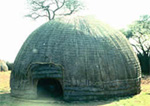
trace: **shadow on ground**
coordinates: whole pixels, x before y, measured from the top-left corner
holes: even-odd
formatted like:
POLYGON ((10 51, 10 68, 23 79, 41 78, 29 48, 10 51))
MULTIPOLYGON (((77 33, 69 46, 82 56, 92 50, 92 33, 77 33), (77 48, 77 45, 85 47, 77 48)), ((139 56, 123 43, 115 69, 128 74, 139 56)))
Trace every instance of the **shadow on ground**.
POLYGON ((150 93, 147 93, 147 95, 150 95, 150 93))
POLYGON ((112 103, 113 102, 119 101, 122 98, 113 98, 105 100, 101 100, 89 101, 78 101, 70 102, 66 102, 62 100, 58 100, 47 98, 43 99, 31 100, 21 99, 13 97, 11 97, 10 93, 3 93, 5 94, 0 94, 0 106, 100 106, 112 103))

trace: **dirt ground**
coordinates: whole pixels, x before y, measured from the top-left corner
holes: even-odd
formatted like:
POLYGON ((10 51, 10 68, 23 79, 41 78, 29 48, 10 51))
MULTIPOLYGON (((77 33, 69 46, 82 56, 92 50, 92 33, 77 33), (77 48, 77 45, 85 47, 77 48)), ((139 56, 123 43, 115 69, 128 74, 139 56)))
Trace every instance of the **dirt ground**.
POLYGON ((9 85, 10 77, 10 71, 8 72, 0 72, 0 106, 150 106, 150 76, 142 76, 141 85, 141 93, 132 97, 113 98, 106 100, 94 101, 84 102, 86 101, 80 102, 74 102, 70 103, 62 101, 48 100, 49 99, 41 100, 28 100, 15 98, 10 96, 10 89, 9 85))
POLYGON ((150 84, 150 76, 146 75, 147 76, 142 76, 141 84, 150 84))

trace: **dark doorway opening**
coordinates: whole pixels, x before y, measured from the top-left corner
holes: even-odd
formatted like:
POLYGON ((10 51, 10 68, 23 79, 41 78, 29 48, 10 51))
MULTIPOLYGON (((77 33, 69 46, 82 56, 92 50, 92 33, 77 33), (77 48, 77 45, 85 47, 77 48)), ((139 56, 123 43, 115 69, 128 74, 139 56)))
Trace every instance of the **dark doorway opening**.
POLYGON ((47 79, 41 79, 38 81, 37 88, 37 94, 39 98, 51 98, 58 99, 62 99, 63 95, 63 92, 62 87, 60 83, 57 79, 49 78, 47 79))

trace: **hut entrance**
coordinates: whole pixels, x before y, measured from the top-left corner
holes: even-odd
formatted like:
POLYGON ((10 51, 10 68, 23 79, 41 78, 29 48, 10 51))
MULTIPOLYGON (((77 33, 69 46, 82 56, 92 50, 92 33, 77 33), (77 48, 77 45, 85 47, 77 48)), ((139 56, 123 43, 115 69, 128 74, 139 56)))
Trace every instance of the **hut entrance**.
POLYGON ((30 67, 31 73, 30 71, 31 75, 31 79, 32 78, 34 83, 34 87, 37 88, 37 94, 38 98, 49 97, 58 98, 62 98, 63 94, 63 88, 62 90, 63 80, 63 69, 61 65, 57 65, 53 63, 44 63, 38 62, 40 63, 36 62, 38 63, 33 63, 30 67))
POLYGON ((49 78, 45 79, 40 79, 38 80, 37 89, 37 94, 39 98, 50 98, 61 99, 63 95, 63 92, 62 87, 60 83, 57 79, 52 78, 49 78))

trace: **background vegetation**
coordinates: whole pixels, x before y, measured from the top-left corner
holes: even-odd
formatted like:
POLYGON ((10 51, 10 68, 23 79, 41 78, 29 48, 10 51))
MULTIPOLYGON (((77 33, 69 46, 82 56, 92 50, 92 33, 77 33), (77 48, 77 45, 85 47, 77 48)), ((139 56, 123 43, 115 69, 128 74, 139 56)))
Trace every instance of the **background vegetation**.
POLYGON ((145 15, 141 16, 139 20, 134 21, 131 25, 129 25, 127 29, 122 29, 121 32, 123 32, 129 40, 135 51, 139 59, 143 75, 144 74, 150 74, 150 16, 148 15, 145 15))

